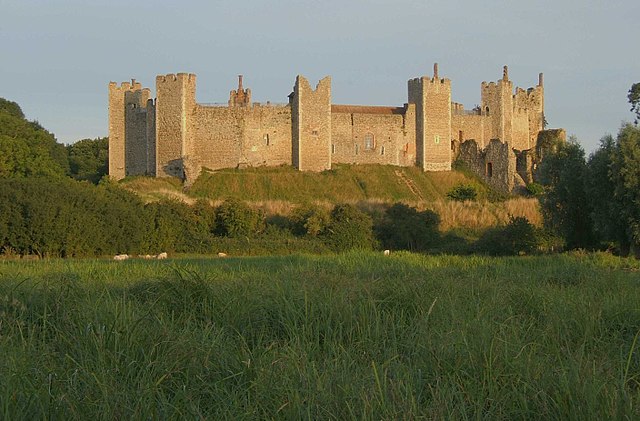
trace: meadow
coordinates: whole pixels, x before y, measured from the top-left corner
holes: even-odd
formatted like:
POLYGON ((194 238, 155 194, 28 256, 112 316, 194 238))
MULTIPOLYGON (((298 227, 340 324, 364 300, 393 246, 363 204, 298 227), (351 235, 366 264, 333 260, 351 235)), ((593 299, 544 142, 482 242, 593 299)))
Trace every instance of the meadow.
POLYGON ((341 255, 225 258, 181 258, 162 261, 130 261, 52 259, 32 262, 0 260, 0 416, 4 419, 376 419, 637 419, 640 415, 640 261, 603 254, 571 254, 509 258, 429 256, 397 252, 386 258, 379 253, 352 252, 341 255))

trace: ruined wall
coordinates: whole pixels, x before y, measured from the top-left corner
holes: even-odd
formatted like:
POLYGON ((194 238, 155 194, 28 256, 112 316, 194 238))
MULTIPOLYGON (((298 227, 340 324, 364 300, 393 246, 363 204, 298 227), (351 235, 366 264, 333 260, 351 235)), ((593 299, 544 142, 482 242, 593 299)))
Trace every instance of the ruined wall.
POLYGON ((298 75, 291 98, 292 120, 292 163, 297 169, 307 171, 319 171, 331 169, 331 77, 326 77, 319 82, 314 91, 306 78, 298 75))
POLYGON ((179 73, 157 76, 156 81, 157 96, 156 105, 156 175, 160 177, 167 176, 173 176, 184 178, 187 173, 195 174, 195 178, 198 172, 197 168, 187 167, 198 160, 193 156, 192 127, 190 122, 195 106, 195 98, 196 76, 192 74, 179 73))
POLYGON ((451 138, 459 145, 467 140, 475 140, 480 147, 484 147, 488 141, 485 137, 485 127, 487 118, 486 116, 473 113, 464 113, 459 111, 457 112, 453 112, 451 118, 451 138))
POLYGON ((460 154, 459 159, 466 163, 469 168, 482 178, 485 182, 495 189, 507 193, 513 192, 514 188, 522 186, 524 184, 516 171, 516 156, 508 142, 504 143, 494 139, 483 149, 479 147, 475 141, 471 140, 462 143, 460 147, 460 154))
MULTIPOLYGON (((368 164, 386 164, 402 166, 415 165, 414 156, 410 155, 408 143, 415 143, 415 129, 407 127, 407 110, 410 106, 400 107, 373 107, 342 105, 332 105, 332 162, 337 163, 368 164)), ((412 124, 415 120, 415 114, 410 112, 409 119, 412 124)), ((411 105, 412 111, 415 106, 411 105)))
POLYGON ((531 138, 529 134, 529 110, 521 108, 517 108, 513 110, 512 129, 512 133, 510 139, 508 139, 513 148, 519 150, 523 150, 530 149, 533 145, 531 142, 531 138))

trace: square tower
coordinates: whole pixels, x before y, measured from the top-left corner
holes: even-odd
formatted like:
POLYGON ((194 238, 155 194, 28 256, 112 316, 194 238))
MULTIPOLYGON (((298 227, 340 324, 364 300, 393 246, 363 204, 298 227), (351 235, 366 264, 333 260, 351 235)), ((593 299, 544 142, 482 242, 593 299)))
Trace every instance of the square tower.
POLYGON ((318 82, 315 90, 311 88, 307 79, 299 75, 296 79, 293 92, 290 97, 292 114, 292 163, 297 169, 305 171, 321 171, 331 169, 331 138, 332 134, 331 115, 331 78, 327 76, 318 82))
POLYGON ((434 74, 432 78, 426 77, 415 78, 408 81, 408 102, 416 106, 416 157, 417 165, 425 171, 447 171, 451 170, 452 153, 451 148, 451 81, 445 78, 440 79, 438 75, 438 67, 437 62, 434 66, 434 74))

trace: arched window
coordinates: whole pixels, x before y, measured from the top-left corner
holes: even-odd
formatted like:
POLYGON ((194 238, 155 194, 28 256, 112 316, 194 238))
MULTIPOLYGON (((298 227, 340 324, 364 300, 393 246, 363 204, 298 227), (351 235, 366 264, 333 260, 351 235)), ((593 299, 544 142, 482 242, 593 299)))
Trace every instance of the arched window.
POLYGON ((374 143, 374 138, 373 134, 369 133, 366 133, 364 137, 364 146, 365 150, 373 150, 375 146, 374 143))

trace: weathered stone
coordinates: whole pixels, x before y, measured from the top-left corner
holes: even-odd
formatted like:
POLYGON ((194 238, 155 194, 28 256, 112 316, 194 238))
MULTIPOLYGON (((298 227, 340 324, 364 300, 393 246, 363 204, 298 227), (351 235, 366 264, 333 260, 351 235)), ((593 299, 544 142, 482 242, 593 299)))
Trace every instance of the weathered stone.
POLYGON ((303 76, 298 76, 287 104, 280 105, 251 103, 251 90, 244 88, 241 75, 236 90, 231 90, 227 106, 198 104, 195 99, 196 75, 183 73, 156 76, 156 100, 150 98, 150 91, 134 81, 109 85, 109 175, 118 180, 128 175, 177 176, 192 182, 204 168, 213 169, 255 166, 291 165, 303 171, 319 171, 330 169, 333 163, 367 164, 371 163, 410 166, 416 165, 426 171, 448 171, 457 154, 482 176, 486 176, 488 162, 492 163, 493 173, 491 183, 502 190, 511 191, 516 183, 514 176, 517 172, 524 182, 530 182, 535 153, 521 155, 518 162, 511 148, 521 151, 533 149, 544 122, 542 73, 535 88, 514 90, 505 65, 502 80, 481 84, 481 105, 467 112, 462 105, 451 101, 451 80, 439 77, 436 64, 433 76, 408 80, 408 103, 401 107, 346 105, 331 104, 331 78, 325 77, 314 90, 303 76), (475 147, 466 143, 473 138, 475 147), (501 140, 495 145, 490 139, 501 140))

